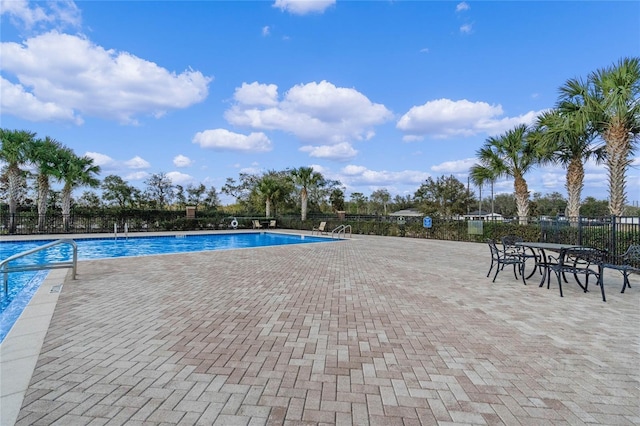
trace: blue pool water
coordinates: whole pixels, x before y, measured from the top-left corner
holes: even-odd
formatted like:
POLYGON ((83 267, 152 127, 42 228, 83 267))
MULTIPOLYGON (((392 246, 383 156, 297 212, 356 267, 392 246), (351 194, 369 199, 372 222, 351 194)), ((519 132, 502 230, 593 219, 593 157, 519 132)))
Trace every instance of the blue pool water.
MULTIPOLYGON (((88 239, 74 239, 78 247, 78 260, 100 259, 215 250, 222 250, 296 244, 338 241, 326 238, 301 235, 269 233, 247 233, 204 235, 176 235, 157 237, 143 237, 88 239)), ((2 288, 0 303, 0 343, 2 341, 46 276, 48 271, 9 273, 9 293, 7 295, 2 288)), ((10 263, 10 267, 21 264, 36 264, 71 260, 73 252, 72 245, 62 244, 25 257, 10 263)), ((41 246, 50 241, 32 241, 10 242, 0 242, 0 261, 13 255, 41 246)))

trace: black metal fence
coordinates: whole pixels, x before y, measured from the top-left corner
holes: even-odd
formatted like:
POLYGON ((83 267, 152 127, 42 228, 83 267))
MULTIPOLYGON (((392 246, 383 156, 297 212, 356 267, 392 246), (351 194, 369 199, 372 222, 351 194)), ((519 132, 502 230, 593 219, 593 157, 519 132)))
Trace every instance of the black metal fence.
POLYGON ((344 219, 333 216, 313 216, 312 222, 302 223, 299 218, 289 218, 290 227, 296 229, 308 229, 322 221, 327 221, 327 229, 331 230, 342 224, 351 225, 353 234, 369 234, 460 241, 483 242, 490 238, 499 240, 506 235, 518 235, 526 241, 565 243, 593 247, 607 251, 611 260, 623 253, 632 244, 640 244, 640 216, 624 217, 609 216, 600 218, 591 218, 583 217, 539 220, 538 218, 530 218, 522 223, 517 220, 457 220, 432 218, 430 228, 424 227, 423 217, 416 217, 347 215, 344 219))
MULTIPOLYGON (((532 218, 523 223, 516 221, 486 220, 447 220, 432 218, 430 227, 425 227, 422 217, 405 217, 362 215, 311 215, 304 222, 298 215, 277 217, 278 228, 310 230, 322 221, 326 221, 329 232, 340 225, 351 225, 352 234, 360 234, 463 241, 483 242, 489 238, 499 240, 504 235, 517 235, 528 241, 567 243, 583 245, 606 250, 612 258, 623 253, 630 244, 640 244, 640 217, 615 217, 542 220, 532 218)), ((51 214, 41 218, 34 212, 21 212, 12 217, 7 213, 0 213, 0 235, 108 233, 229 229, 233 218, 237 221, 239 228, 251 228, 252 219, 265 219, 256 217, 229 216, 222 213, 208 214, 197 213, 194 217, 187 217, 184 211, 139 211, 91 213, 75 213, 67 217, 60 214, 51 214)))

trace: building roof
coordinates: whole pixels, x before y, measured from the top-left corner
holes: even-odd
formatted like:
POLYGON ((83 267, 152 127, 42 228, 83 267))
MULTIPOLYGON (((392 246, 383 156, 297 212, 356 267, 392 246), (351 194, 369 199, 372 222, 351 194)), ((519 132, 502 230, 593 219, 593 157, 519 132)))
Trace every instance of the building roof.
POLYGON ((411 209, 406 209, 397 211, 395 212, 389 213, 389 216, 404 216, 421 217, 424 215, 416 209, 410 208, 411 209))

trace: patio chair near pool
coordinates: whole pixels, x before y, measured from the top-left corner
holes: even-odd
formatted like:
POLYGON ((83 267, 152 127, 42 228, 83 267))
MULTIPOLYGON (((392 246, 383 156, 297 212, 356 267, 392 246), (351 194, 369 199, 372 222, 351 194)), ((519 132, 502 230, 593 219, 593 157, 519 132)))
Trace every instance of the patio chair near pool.
POLYGON ((522 258, 523 262, 522 270, 526 270, 526 264, 527 260, 532 259, 534 265, 530 273, 525 278, 527 279, 532 277, 536 270, 536 266, 539 261, 539 257, 533 250, 517 244, 525 241, 522 237, 514 235, 506 235, 501 238, 504 253, 522 258))
POLYGON ((271 229, 275 229, 276 227, 276 220, 270 220, 268 227, 271 229))
POLYGON ((624 254, 616 257, 619 261, 615 263, 604 263, 602 267, 616 270, 623 274, 623 286, 621 292, 622 294, 627 287, 631 288, 629 281, 629 275, 632 273, 640 273, 640 245, 630 245, 624 254))
POLYGON ((586 247, 570 247, 561 250, 559 256, 558 263, 547 267, 548 275, 547 289, 550 285, 551 272, 555 273, 557 280, 561 297, 563 297, 562 285, 562 281, 566 282, 564 274, 570 274, 574 276, 577 283, 586 294, 588 291, 589 278, 594 277, 596 281, 596 285, 600 286, 603 302, 606 302, 604 286, 602 277, 603 265, 606 253, 598 249, 586 247), (585 285, 582 284, 579 277, 584 277, 585 285))
POLYGON ((313 227, 312 231, 312 235, 315 233, 313 232, 317 232, 320 234, 327 234, 327 231, 325 230, 327 222, 324 222, 324 221, 320 223, 318 227, 313 227))
POLYGON ((259 221, 260 220, 252 220, 252 223, 253 229, 258 229, 262 228, 262 226, 259 221))
POLYGON ((507 265, 512 265, 513 267, 514 276, 517 280, 519 273, 525 286, 526 284, 524 274, 524 259, 518 255, 502 249, 499 249, 496 244, 495 240, 490 239, 487 242, 489 246, 491 254, 491 264, 487 276, 488 278, 495 265, 496 269, 492 282, 494 282, 499 272, 507 265))

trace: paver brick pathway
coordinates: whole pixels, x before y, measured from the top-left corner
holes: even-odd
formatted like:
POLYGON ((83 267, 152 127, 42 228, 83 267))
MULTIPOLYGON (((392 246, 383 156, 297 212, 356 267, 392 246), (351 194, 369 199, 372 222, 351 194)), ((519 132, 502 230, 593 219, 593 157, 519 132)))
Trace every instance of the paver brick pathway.
POLYGON ((65 283, 18 419, 17 425, 201 425, 328 424, 351 425, 490 424, 523 425, 640 424, 640 279, 632 277, 632 288, 620 295, 621 276, 606 272, 607 303, 603 303, 597 288, 586 294, 575 285, 564 285, 565 297, 561 298, 555 285, 548 289, 515 280, 510 270, 500 273, 495 283, 486 277, 489 261, 488 246, 480 244, 385 237, 354 236, 352 240, 330 243, 80 262, 78 280, 65 283))

